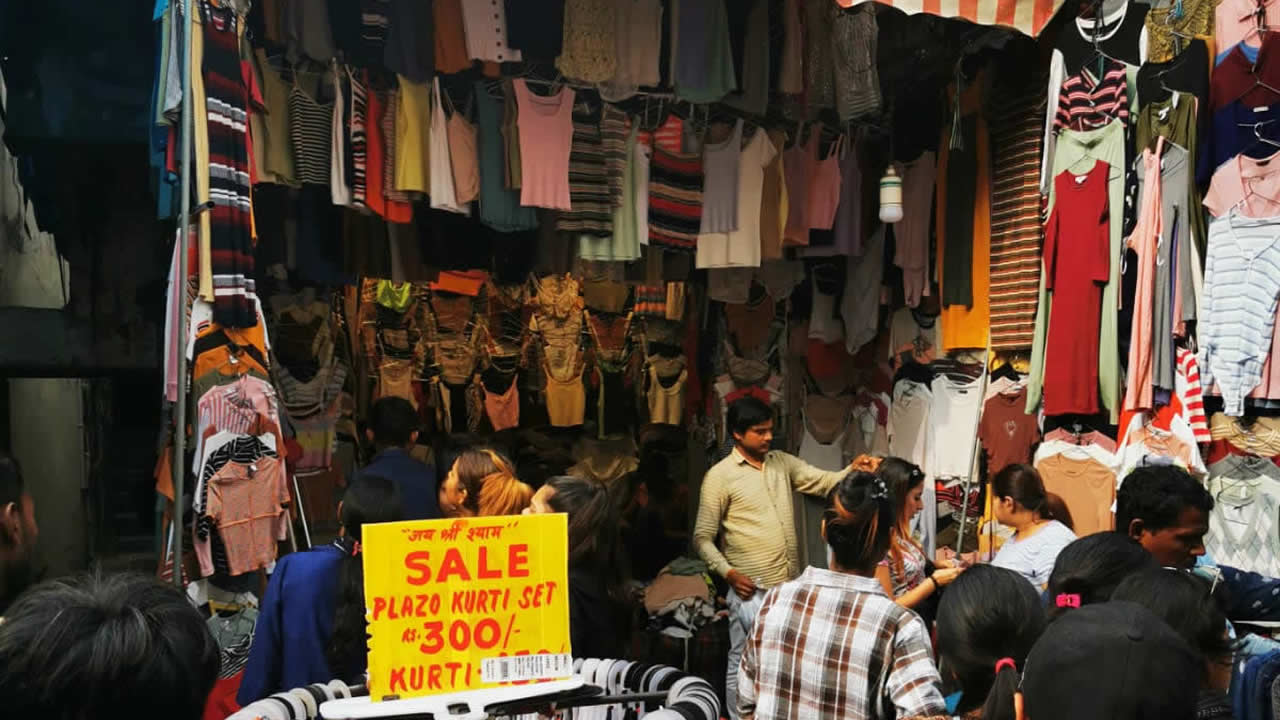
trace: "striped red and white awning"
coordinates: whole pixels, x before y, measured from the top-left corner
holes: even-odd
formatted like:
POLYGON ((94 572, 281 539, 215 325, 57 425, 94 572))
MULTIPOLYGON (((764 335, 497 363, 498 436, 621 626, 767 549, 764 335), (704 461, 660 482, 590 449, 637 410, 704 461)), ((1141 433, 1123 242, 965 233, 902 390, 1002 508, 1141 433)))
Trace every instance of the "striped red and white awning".
MULTIPOLYGON (((908 14, 926 13, 948 18, 962 19, 981 25, 1007 27, 1035 38, 1049 22, 1062 4, 1064 0, 874 0, 898 9, 908 14)), ((836 0, 839 5, 846 8, 872 0, 836 0)))

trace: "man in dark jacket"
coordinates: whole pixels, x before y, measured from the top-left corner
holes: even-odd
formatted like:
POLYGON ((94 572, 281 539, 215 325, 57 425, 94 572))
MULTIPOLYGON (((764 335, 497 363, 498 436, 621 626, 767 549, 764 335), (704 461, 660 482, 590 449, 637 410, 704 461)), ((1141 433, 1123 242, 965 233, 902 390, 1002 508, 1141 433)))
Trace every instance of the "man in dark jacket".
POLYGON ((387 478, 396 483, 403 506, 405 520, 436 519, 441 517, 437 492, 437 478, 435 468, 411 457, 410 453, 419 435, 417 413, 406 399, 396 397, 384 397, 374 403, 370 411, 367 438, 376 447, 377 454, 370 464, 360 472, 387 478))

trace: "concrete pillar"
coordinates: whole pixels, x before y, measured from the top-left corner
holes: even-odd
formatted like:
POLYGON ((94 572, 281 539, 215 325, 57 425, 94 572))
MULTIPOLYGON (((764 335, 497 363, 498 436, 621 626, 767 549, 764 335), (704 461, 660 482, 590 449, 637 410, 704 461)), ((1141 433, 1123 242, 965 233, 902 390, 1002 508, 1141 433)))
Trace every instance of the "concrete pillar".
POLYGON ((82 380, 77 379, 9 378, 9 404, 12 452, 22 466, 28 492, 35 501, 41 558, 47 565, 49 578, 84 570, 88 565, 88 526, 84 498, 87 491, 88 472, 83 424, 82 380))

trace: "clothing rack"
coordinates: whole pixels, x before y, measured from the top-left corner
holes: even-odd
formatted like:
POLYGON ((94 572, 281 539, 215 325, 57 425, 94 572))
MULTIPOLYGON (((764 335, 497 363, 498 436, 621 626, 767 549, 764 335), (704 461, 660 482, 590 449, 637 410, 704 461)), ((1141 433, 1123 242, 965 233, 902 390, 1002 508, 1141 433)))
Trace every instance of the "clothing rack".
POLYGON ((975 479, 973 471, 980 445, 979 430, 985 405, 983 398, 990 378, 989 359, 991 349, 990 332, 988 332, 987 346, 983 359, 983 368, 979 393, 979 399, 977 416, 975 424, 975 434, 972 441, 969 462, 970 474, 962 481, 962 489, 963 493, 961 515, 955 551, 957 558, 963 553, 963 542, 967 525, 970 488, 975 479))
POLYGON ((368 718, 396 718, 449 717, 461 720, 478 720, 489 717, 513 717, 537 713, 549 717, 566 710, 612 706, 624 707, 640 716, 679 704, 685 718, 705 716, 705 720, 718 720, 721 708, 709 683, 673 667, 624 661, 587 659, 575 661, 575 675, 568 679, 532 685, 510 686, 374 703, 364 688, 352 688, 352 698, 327 702, 318 710, 328 720, 352 720, 368 718))
MULTIPOLYGON (((503 76, 494 80, 508 80, 522 79, 526 84, 544 87, 553 87, 564 86, 579 90, 599 91, 598 85, 573 81, 563 78, 555 80, 548 80, 527 76, 503 76)), ((644 96, 649 98, 667 100, 680 100, 674 93, 658 91, 646 91, 639 88, 632 97, 644 96)))
MULTIPOLYGON (((193 14, 196 10, 193 0, 178 0, 182 11, 179 18, 182 42, 182 90, 180 126, 178 130, 181 139, 180 170, 180 208, 178 216, 177 238, 179 262, 177 278, 184 282, 189 274, 190 231, 191 223, 191 192, 193 149, 192 133, 194 128, 191 86, 193 14)), ((174 497, 172 556, 176 569, 173 575, 173 583, 180 590, 184 588, 183 575, 180 569, 183 555, 184 533, 180 530, 184 525, 185 470, 187 395, 186 379, 188 371, 187 352, 177 352, 177 376, 179 384, 173 419, 174 444, 172 465, 174 497)), ((187 312, 177 312, 177 337, 186 338, 189 331, 187 312)))

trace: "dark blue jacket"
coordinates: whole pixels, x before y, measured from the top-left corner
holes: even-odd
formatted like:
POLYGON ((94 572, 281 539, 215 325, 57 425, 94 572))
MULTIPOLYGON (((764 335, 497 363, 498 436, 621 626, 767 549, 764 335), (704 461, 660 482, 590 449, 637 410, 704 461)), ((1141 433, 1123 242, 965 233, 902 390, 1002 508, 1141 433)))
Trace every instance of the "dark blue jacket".
POLYGON ((290 690, 318 682, 326 683, 333 679, 327 663, 326 648, 332 634, 342 561, 346 553, 337 545, 331 544, 283 556, 277 563, 262 601, 249 656, 236 700, 243 706, 277 692, 290 690))
POLYGON ((362 470, 362 474, 368 474, 382 477, 392 481, 397 485, 403 506, 405 520, 439 519, 441 515, 438 502, 436 474, 434 468, 412 458, 405 450, 398 448, 389 448, 380 452, 367 467, 362 470))

